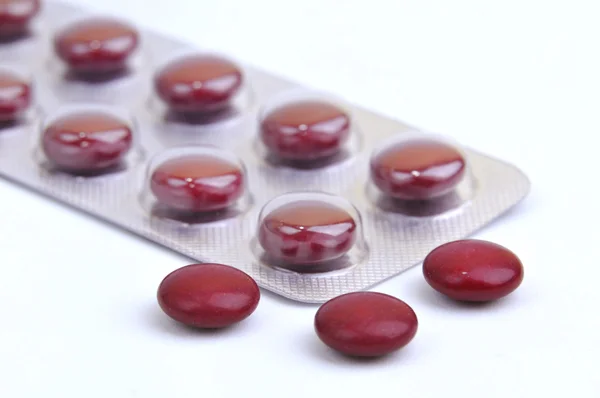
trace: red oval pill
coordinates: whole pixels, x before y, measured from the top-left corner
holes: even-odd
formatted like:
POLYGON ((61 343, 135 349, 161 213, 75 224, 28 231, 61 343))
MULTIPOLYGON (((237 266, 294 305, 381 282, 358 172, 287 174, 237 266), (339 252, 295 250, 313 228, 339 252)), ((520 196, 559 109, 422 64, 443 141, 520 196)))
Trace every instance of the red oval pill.
POLYGON ((281 106, 266 114, 261 123, 261 139, 270 152, 283 159, 298 160, 309 160, 331 156, 339 152, 341 148, 348 138, 350 131, 350 118, 344 110, 332 104, 321 101, 298 101, 281 106))
POLYGON ((31 89, 29 83, 19 76, 11 72, 0 70, 0 122, 8 122, 16 120, 20 116, 31 106, 31 89))
POLYGON ((423 265, 423 271, 426 281, 437 291, 453 299, 462 301, 481 302, 496 300, 509 294, 519 287, 524 277, 523 265, 517 256, 506 248, 491 242, 479 240, 460 240, 445 244, 433 250, 425 259, 423 265))
POLYGON ((350 250, 356 240, 356 223, 352 216, 345 210, 335 205, 320 200, 299 200, 284 205, 267 214, 261 223, 259 230, 259 242, 267 254, 273 258, 292 264, 311 264, 333 260, 340 257, 350 250))
POLYGON ((450 145, 438 141, 427 139, 415 139, 394 144, 375 155, 371 160, 371 177, 376 186, 386 195, 399 199, 412 200, 420 200, 436 198, 450 192, 460 183, 464 176, 466 167, 466 161, 460 152, 450 145))
POLYGON ((231 101, 242 85, 243 77, 241 69, 231 61, 215 55, 191 55, 173 61, 160 70, 155 77, 155 89, 157 94, 167 105, 172 111, 184 113, 208 113, 222 110, 230 105, 231 101))
POLYGON ((219 156, 210 154, 195 154, 182 156, 168 160, 158 166, 151 175, 151 190, 159 202, 173 209, 191 212, 205 212, 222 210, 234 204, 243 194, 245 186, 245 177, 241 166, 219 156))
POLYGON ((339 352, 350 356, 365 357, 377 357, 391 353, 407 345, 414 337, 418 328, 418 319, 412 308, 401 300, 385 294, 372 292, 354 292, 337 297, 325 303, 317 312, 315 318, 315 329, 318 336, 327 346, 339 352))
POLYGON ((110 18, 89 18, 72 24, 58 33, 54 41, 55 50, 57 54, 69 67, 73 71, 79 73, 110 73, 124 69, 129 58, 137 48, 139 43, 139 35, 136 29, 125 22, 110 18))
POLYGON ((96 172, 110 168, 119 164, 132 146, 132 131, 129 124, 107 112, 97 111, 74 111, 55 120, 46 127, 42 139, 42 148, 48 160, 59 168, 68 171, 78 173, 96 172))
POLYGON ((0 38, 8 38, 21 35, 26 33, 30 22, 38 13, 40 9, 40 0, 0 0, 0 38))
POLYGON ((245 319, 253 313, 257 307, 260 299, 260 292, 256 283, 249 275, 235 268, 220 264, 192 264, 177 270, 168 275, 160 284, 157 295, 160 307, 171 318, 186 325, 198 328, 223 328, 239 322, 245 319))

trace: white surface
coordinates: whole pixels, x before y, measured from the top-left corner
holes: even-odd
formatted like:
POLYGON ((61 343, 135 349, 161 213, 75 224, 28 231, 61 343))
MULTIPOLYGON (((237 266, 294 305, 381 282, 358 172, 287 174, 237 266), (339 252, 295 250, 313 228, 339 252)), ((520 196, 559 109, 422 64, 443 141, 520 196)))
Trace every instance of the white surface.
POLYGON ((380 361, 360 362, 346 360, 327 350, 315 337, 311 326, 316 307, 296 304, 264 292, 258 311, 242 325, 224 333, 191 333, 173 324, 156 309, 155 288, 165 274, 188 260, 7 183, 0 181, 0 267, 0 397, 146 397, 347 397, 538 397, 569 394, 579 397, 600 397, 600 379, 597 375, 600 353, 598 224, 600 56, 597 0, 414 1, 402 0, 341 1, 331 0, 273 1, 89 0, 80 1, 179 37, 229 52, 245 61, 344 96, 350 100, 431 130, 448 134, 470 146, 511 161, 528 173, 533 183, 533 194, 520 206, 476 236, 506 245, 520 255, 526 267, 525 283, 513 296, 485 308, 463 308, 440 298, 428 290, 417 267, 375 289, 398 296, 413 306, 420 319, 420 329, 414 342, 400 353, 380 361))

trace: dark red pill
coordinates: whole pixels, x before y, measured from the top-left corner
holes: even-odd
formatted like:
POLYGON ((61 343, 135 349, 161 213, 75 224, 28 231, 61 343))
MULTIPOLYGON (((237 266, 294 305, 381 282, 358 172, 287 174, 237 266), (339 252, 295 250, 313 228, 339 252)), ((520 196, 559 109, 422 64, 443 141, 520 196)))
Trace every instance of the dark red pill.
POLYGON ((480 302, 492 301, 504 297, 517 289, 522 282, 524 275, 523 265, 517 256, 505 247, 490 242, 479 240, 461 240, 445 244, 433 250, 425 259, 423 265, 423 271, 426 281, 437 291, 453 299, 461 301, 480 302))
POLYGON ((110 73, 125 69, 128 60, 139 45, 139 35, 136 28, 122 21, 109 18, 90 18, 72 24, 58 33, 54 41, 55 50, 59 58, 63 60, 71 70, 77 73, 110 73))
POLYGON ((110 168, 119 164, 132 146, 132 131, 130 125, 121 119, 103 111, 75 111, 59 118, 49 124, 44 131, 42 139, 42 148, 49 161, 59 168, 70 172, 79 173, 96 172, 110 168))
POLYGON ((231 206, 243 195, 245 183, 244 173, 241 166, 217 155, 207 154, 195 154, 182 156, 168 160, 158 166, 153 172, 151 179, 151 190, 159 202, 173 209, 191 212, 205 212, 221 210, 231 206))
POLYGON ((385 294, 372 292, 354 292, 337 297, 322 305, 315 315, 315 329, 318 336, 327 346, 339 352, 350 356, 363 357, 376 357, 389 354, 407 345, 414 337, 418 328, 418 319, 412 308, 401 300, 385 294))
POLYGON ((435 198, 451 192, 463 179, 466 168, 466 163, 462 154, 454 147, 445 143, 428 139, 416 139, 397 143, 381 151, 371 159, 371 177, 376 186, 386 195, 399 199, 412 200, 423 200, 435 198))
POLYGON ((27 32, 30 22, 38 13, 40 9, 40 0, 0 0, 0 38, 8 38, 21 35, 27 32))
POLYGON ((31 105, 31 89, 29 83, 18 75, 11 72, 0 70, 0 123, 13 121, 19 118, 31 105))
POLYGON ((350 118, 344 110, 332 104, 321 101, 299 101, 284 105, 267 113, 261 123, 261 139, 270 152, 283 159, 296 160, 309 160, 327 157, 338 153, 343 145, 348 139, 350 131, 350 118))
POLYGON ((313 264, 333 260, 342 256, 351 249, 356 240, 356 223, 352 216, 345 210, 335 205, 319 200, 300 200, 283 205, 265 216, 259 228, 259 241, 264 250, 270 257, 291 264, 313 264))
POLYGON ((220 264, 193 264, 179 269, 168 275, 160 284, 157 295, 159 304, 163 311, 171 318, 186 325, 198 328, 223 328, 239 322, 245 319, 253 313, 257 307, 260 299, 260 291, 255 281, 247 274, 235 268, 220 264))
POLYGON ((242 85, 243 77, 241 69, 231 61, 214 55, 191 55, 172 61, 155 75, 155 89, 157 94, 167 105, 171 111, 183 113, 207 113, 219 111, 229 106, 233 98, 238 92, 242 85))

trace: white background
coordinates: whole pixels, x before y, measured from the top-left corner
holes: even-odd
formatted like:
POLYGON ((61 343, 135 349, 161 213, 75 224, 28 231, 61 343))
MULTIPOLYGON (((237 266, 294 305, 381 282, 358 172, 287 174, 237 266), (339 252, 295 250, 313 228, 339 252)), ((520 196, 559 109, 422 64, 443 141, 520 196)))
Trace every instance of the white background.
POLYGON ((597 1, 511 0, 496 1, 466 0, 371 0, 367 1, 305 0, 299 1, 239 0, 84 0, 77 2, 126 17, 148 27, 230 53, 250 63, 343 96, 352 101, 429 130, 449 135, 465 144, 517 164, 532 178, 533 191, 524 203, 476 235, 509 247, 521 256, 526 272, 523 286, 509 298, 483 308, 462 307, 440 298, 426 286, 417 267, 375 289, 400 297, 413 306, 421 322, 416 339, 402 352, 378 361, 349 361, 327 350, 316 338, 311 327, 316 306, 296 304, 265 292, 257 312, 244 323, 223 333, 193 333, 172 323, 160 313, 155 302, 156 287, 168 271, 189 263, 186 259, 2 181, 0 189, 0 397, 120 398, 125 397, 275 397, 538 397, 571 394, 579 398, 600 396, 600 315, 599 197, 600 171, 600 27, 597 1))

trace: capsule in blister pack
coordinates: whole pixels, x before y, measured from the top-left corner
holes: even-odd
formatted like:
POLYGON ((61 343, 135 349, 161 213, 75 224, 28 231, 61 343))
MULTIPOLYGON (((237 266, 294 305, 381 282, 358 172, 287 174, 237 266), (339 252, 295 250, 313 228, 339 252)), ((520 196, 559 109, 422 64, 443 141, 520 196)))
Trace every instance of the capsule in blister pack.
POLYGON ((397 120, 393 120, 246 65, 225 54, 192 48, 187 44, 141 29, 120 19, 92 14, 58 2, 39 3, 31 0, 0 0, 0 174, 201 262, 224 263, 248 272, 261 286, 283 296, 303 302, 323 302, 340 294, 366 289, 419 263, 435 246, 470 235, 522 200, 529 191, 529 179, 514 167, 443 137, 427 134, 397 120), (15 14, 15 3, 21 4, 20 15, 15 14))

